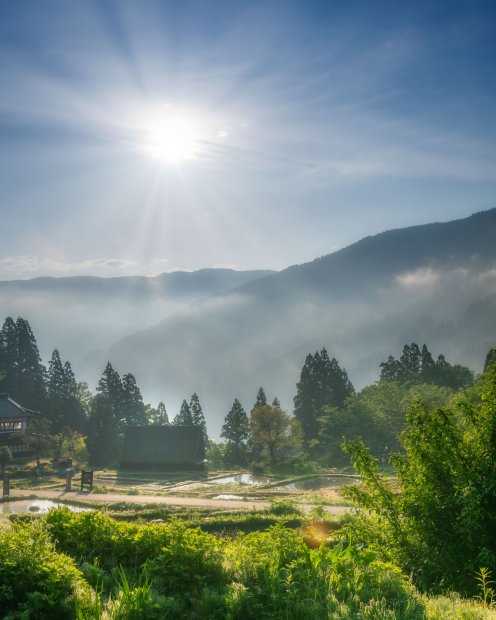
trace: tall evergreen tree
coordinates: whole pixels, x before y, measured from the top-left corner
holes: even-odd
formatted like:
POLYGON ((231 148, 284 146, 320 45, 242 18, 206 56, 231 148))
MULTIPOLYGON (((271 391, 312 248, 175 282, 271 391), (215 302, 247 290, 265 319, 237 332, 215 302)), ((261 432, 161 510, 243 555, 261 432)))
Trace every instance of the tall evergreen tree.
POLYGON ((189 406, 186 400, 183 400, 181 406, 179 414, 176 415, 173 421, 174 426, 175 425, 189 426, 193 425, 193 421, 191 411, 189 406))
POLYGON ((17 367, 18 363, 17 340, 17 330, 16 325, 11 317, 7 317, 4 322, 0 335, 0 388, 2 392, 9 393, 12 397, 17 397, 17 367))
POLYGON ((225 419, 220 436, 227 440, 227 451, 226 458, 231 465, 244 465, 246 460, 247 446, 247 441, 249 433, 249 419, 239 400, 235 399, 232 407, 225 419))
POLYGON ((73 371, 70 362, 66 361, 63 366, 64 378, 64 396, 65 402, 63 420, 63 426, 83 434, 87 433, 87 424, 88 420, 85 408, 85 404, 80 398, 80 386, 77 382, 73 371))
POLYGON ((153 416, 150 418, 150 422, 154 425, 168 425, 170 424, 168 415, 166 409, 165 404, 161 401, 158 405, 153 416))
POLYGON ((201 427, 205 443, 207 442, 208 438, 206 422, 202 408, 197 394, 195 392, 191 397, 189 406, 192 418, 193 424, 201 427))
POLYGON ((121 444, 123 425, 123 392, 122 383, 118 373, 113 368, 109 361, 97 386, 97 394, 92 401, 89 425, 88 446, 92 462, 100 464, 107 464, 117 461, 121 444))
POLYGON ((420 350, 416 342, 409 345, 404 345, 399 361, 390 356, 386 362, 381 363, 381 380, 385 381, 414 382, 420 382, 429 383, 458 390, 469 387, 473 382, 473 373, 466 367, 459 365, 451 365, 442 354, 434 361, 425 343, 420 350))
POLYGON ((317 440, 320 427, 319 419, 322 415, 324 407, 341 407, 346 398, 353 394, 354 390, 345 370, 340 368, 339 364, 335 358, 330 359, 325 348, 313 355, 307 355, 297 386, 297 393, 294 399, 294 415, 300 423, 304 442, 307 448, 310 448, 313 441, 317 440))
POLYGON ((260 387, 257 393, 256 400, 256 401, 252 409, 252 410, 257 408, 258 407, 267 405, 267 400, 265 392, 263 388, 264 387, 260 387))
POLYGON ((142 426, 148 424, 148 419, 146 415, 145 408, 140 390, 133 375, 129 373, 122 376, 122 415, 127 426, 142 426))
POLYGON ((279 399, 276 396, 273 400, 272 405, 273 407, 277 407, 279 408, 281 407, 279 399))
POLYGON ((28 322, 26 320, 19 317, 16 322, 17 340, 17 364, 16 373, 17 375, 16 396, 25 407, 37 410, 43 410, 46 396, 45 381, 45 368, 42 363, 35 337, 28 322))
POLYGON ((62 427, 62 419, 64 414, 65 396, 65 374, 58 350, 54 349, 48 366, 47 381, 47 391, 46 416, 50 421, 52 426, 52 430, 59 431, 62 427))

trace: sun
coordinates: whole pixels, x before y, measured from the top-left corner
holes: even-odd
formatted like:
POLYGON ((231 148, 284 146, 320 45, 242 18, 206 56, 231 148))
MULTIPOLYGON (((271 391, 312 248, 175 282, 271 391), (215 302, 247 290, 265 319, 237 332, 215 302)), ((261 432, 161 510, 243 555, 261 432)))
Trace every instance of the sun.
POLYGON ((147 153, 154 158, 166 164, 177 165, 194 159, 198 156, 200 148, 200 129, 196 120, 184 115, 168 113, 150 123, 146 128, 144 134, 144 147, 147 153))

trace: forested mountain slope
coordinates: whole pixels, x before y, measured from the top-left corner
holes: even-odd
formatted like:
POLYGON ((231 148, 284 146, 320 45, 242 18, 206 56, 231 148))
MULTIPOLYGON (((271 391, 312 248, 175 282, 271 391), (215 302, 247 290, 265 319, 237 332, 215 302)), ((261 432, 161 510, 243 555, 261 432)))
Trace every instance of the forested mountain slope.
POLYGON ((195 390, 210 407, 212 417, 220 423, 234 397, 240 397, 249 408, 258 385, 264 385, 269 393, 277 395, 286 407, 291 405, 295 383, 306 353, 324 345, 348 370, 351 378, 357 385, 372 381, 378 376, 378 364, 390 353, 397 353, 405 342, 427 342, 432 350, 445 353, 453 360, 479 368, 487 351, 496 341, 494 318, 496 286, 496 208, 461 220, 389 231, 364 239, 335 253, 246 284, 233 291, 185 308, 156 326, 124 339, 112 347, 108 356, 115 365, 124 364, 134 372, 148 392, 174 401, 195 390))

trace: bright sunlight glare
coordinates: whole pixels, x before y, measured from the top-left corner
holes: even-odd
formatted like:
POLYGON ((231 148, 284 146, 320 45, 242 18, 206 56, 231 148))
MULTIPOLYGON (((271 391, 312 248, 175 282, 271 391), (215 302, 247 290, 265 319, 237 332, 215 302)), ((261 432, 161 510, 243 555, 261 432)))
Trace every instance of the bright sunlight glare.
POLYGON ((198 156, 200 148, 201 130, 200 123, 194 118, 177 114, 168 113, 159 118, 155 119, 145 127, 144 138, 144 149, 151 156, 166 164, 175 165, 194 159, 198 156))

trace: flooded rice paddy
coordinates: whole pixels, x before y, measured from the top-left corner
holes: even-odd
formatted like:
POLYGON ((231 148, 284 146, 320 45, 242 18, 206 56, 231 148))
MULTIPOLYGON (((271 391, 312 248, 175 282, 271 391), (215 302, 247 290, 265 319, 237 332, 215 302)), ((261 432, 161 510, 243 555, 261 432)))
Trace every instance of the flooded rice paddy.
POLYGON ((23 514, 27 513, 40 514, 45 514, 50 510, 58 507, 65 506, 74 512, 87 512, 93 510, 93 509, 50 500, 18 500, 16 501, 10 501, 0 502, 0 513, 7 514, 23 514))

